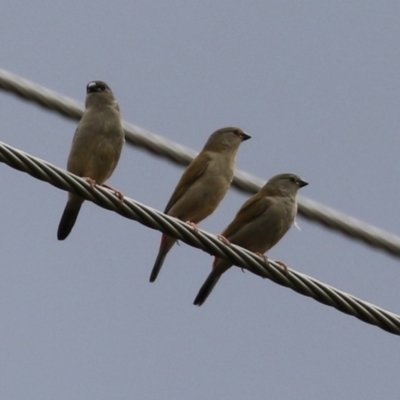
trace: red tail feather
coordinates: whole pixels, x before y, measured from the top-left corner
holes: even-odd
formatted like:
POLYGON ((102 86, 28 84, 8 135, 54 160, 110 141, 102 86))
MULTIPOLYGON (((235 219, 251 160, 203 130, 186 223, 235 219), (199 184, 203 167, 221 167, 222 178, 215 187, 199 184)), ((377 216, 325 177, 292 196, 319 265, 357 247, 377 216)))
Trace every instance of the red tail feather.
POLYGON ((212 267, 214 269, 215 268, 217 263, 218 263, 219 259, 220 258, 215 257, 212 267))

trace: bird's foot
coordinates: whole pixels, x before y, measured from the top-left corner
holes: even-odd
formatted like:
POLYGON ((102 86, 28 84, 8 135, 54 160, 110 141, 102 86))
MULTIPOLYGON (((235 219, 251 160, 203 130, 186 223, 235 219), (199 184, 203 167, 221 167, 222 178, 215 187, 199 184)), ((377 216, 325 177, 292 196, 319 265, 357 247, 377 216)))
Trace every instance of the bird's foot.
POLYGON ((102 186, 112 191, 120 201, 122 204, 124 200, 124 196, 123 193, 116 189, 105 184, 102 185, 102 186))
POLYGON ((286 264, 280 261, 276 261, 275 260, 276 264, 280 265, 283 269, 286 276, 290 275, 289 274, 289 269, 286 264))
POLYGON ((268 257, 264 254, 259 252, 255 252, 255 254, 259 256, 261 258, 262 258, 266 265, 267 263, 268 265, 268 257))
POLYGON ((187 224, 191 226, 196 233, 200 230, 199 229, 198 227, 194 222, 190 221, 185 221, 186 223, 187 224))
MULTIPOLYGON (((286 264, 280 261, 275 261, 276 264, 280 265, 283 269, 286 276, 289 274, 289 269, 286 264)), ((263 259, 266 264, 268 264, 268 259, 266 255, 258 252, 254 253, 256 254, 263 259)))
MULTIPOLYGON (((264 254, 259 252, 255 252, 256 255, 263 259, 264 262, 267 266, 268 264, 268 257, 264 254)), ((264 277, 263 277, 264 279, 266 278, 264 277)))
POLYGON ((84 177, 84 178, 91 187, 92 188, 94 188, 96 184, 96 181, 89 177, 84 177))
POLYGON ((217 238, 223 242, 225 244, 229 246, 231 245, 231 242, 224 236, 219 234, 218 236, 217 234, 217 238))

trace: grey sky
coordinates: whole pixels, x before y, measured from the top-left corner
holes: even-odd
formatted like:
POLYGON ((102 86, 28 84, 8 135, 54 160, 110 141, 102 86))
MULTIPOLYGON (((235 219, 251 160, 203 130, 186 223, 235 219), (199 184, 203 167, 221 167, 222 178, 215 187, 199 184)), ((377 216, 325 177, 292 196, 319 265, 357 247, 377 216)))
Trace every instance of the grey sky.
MULTIPOLYGON (((240 148, 236 166, 265 179, 279 172, 295 172, 311 184, 302 190, 302 194, 399 235, 400 224, 398 163, 399 153, 400 26, 398 2, 367 1, 216 1, 91 2, 5 1, 0 14, 1 67, 84 102, 86 83, 99 78, 110 84, 119 102, 124 119, 199 151, 213 130, 228 125, 238 125, 253 137, 240 148)), ((226 273, 201 309, 191 304, 211 265, 212 257, 183 244, 172 249, 155 284, 147 282, 159 245, 160 233, 85 202, 76 226, 65 242, 56 241, 56 231, 66 200, 66 193, 1 164, 0 222, 2 227, 0 281, 0 398, 5 399, 205 399, 397 399, 400 390, 399 371, 400 349, 399 338, 237 268, 226 273)), ((301 232, 294 229, 268 254, 300 271, 394 312, 400 313, 398 284, 400 273, 399 261, 300 219, 301 232)), ((64 168, 76 124, 0 91, 1 140, 64 168)), ((109 184, 141 202, 163 210, 183 169, 127 145, 109 184)), ((216 212, 200 226, 216 234, 224 228, 247 197, 232 189, 216 212)))

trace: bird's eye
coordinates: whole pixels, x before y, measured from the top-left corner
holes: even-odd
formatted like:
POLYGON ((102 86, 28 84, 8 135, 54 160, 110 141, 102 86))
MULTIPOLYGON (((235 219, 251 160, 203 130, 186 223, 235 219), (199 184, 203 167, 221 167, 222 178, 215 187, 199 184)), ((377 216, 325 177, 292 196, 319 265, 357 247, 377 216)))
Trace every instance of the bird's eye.
POLYGON ((291 177, 289 178, 291 182, 296 183, 296 179, 293 177, 291 177))

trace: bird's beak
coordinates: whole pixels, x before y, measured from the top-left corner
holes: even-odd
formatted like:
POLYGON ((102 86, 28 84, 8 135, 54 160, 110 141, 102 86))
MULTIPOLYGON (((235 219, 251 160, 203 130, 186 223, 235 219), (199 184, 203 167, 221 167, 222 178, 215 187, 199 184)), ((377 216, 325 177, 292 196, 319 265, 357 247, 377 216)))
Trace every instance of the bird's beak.
POLYGON ((251 136, 243 132, 240 136, 242 138, 242 142, 243 141, 247 140, 251 138, 251 136))
POLYGON ((298 186, 301 188, 308 185, 308 182, 306 182, 302 180, 298 181, 298 186))

